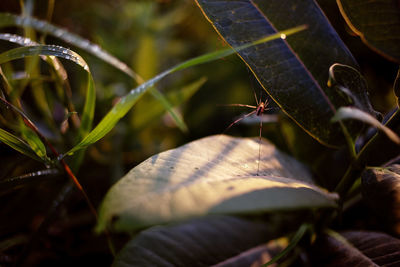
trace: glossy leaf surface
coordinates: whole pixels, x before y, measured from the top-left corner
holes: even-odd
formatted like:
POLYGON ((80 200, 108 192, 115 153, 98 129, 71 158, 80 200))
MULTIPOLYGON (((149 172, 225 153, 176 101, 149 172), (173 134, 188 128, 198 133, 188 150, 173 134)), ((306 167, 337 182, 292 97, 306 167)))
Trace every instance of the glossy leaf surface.
POLYGON ((386 234, 377 232, 349 231, 333 235, 327 235, 320 237, 314 245, 314 249, 312 256, 314 266, 341 266, 345 267, 362 266, 397 266, 400 261, 400 240, 386 234))
POLYGON ((303 24, 308 25, 308 29, 296 35, 291 36, 284 40, 277 40, 246 49, 238 53, 268 93, 281 108, 305 130, 320 142, 330 145, 335 146, 345 143, 340 126, 329 122, 334 113, 335 107, 349 104, 333 90, 327 87, 328 73, 329 67, 335 63, 345 64, 357 68, 357 63, 330 24, 318 6, 314 1, 295 2, 291 1, 250 1, 196 0, 203 12, 213 25, 216 30, 226 41, 230 45, 234 47, 284 29, 303 24))
POLYGON ((271 257, 267 246, 262 244, 267 242, 271 238, 276 236, 276 228, 267 223, 253 222, 233 217, 210 217, 189 221, 182 224, 169 227, 157 227, 142 232, 135 238, 130 241, 126 245, 117 256, 113 265, 115 267, 126 266, 209 266, 219 264, 222 266, 238 266, 239 262, 242 266, 249 266, 252 264, 259 264, 267 262, 271 257))
POLYGON ((389 128, 384 125, 368 113, 356 108, 347 107, 344 107, 340 108, 332 119, 335 123, 335 121, 351 119, 362 121, 372 126, 377 128, 382 131, 395 143, 399 145, 400 145, 400 139, 398 135, 389 128))
POLYGON ((379 53, 392 60, 400 63, 400 48, 399 44, 400 32, 400 6, 398 1, 388 0, 373 1, 365 0, 337 0, 341 12, 347 23, 354 32, 361 37, 362 41, 379 53))
POLYGON ((201 139, 180 147, 153 156, 135 167, 109 190, 100 208, 97 231, 103 231, 107 224, 117 231, 129 231, 139 228, 213 214, 246 214, 275 211, 328 207, 336 206, 337 195, 330 193, 313 185, 310 172, 303 165, 292 158, 276 149, 271 143, 264 141, 261 146, 261 160, 258 166, 258 152, 259 146, 257 139, 241 138, 236 138, 223 135, 218 135, 201 139))

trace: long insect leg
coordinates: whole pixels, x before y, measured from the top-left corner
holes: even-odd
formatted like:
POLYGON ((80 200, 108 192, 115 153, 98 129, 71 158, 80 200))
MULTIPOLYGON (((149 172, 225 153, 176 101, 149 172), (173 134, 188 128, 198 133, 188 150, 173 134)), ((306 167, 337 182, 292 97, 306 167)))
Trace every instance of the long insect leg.
POLYGON ((257 111, 255 110, 253 110, 253 111, 241 117, 230 124, 224 131, 225 132, 229 129, 234 125, 240 121, 252 115, 257 111))
POLYGON ((261 158, 261 149, 262 135, 261 137, 262 131, 262 114, 260 117, 259 137, 259 148, 258 163, 257 176, 259 175, 259 171, 261 158))
POLYGON ((257 107, 252 105, 238 104, 225 104, 223 105, 219 105, 222 106, 233 106, 246 107, 256 109, 257 107))
MULTIPOLYGON (((259 101, 255 92, 255 90, 253 90, 254 95, 257 107, 259 105, 259 101)), ((260 100, 261 102, 261 99, 260 100)))

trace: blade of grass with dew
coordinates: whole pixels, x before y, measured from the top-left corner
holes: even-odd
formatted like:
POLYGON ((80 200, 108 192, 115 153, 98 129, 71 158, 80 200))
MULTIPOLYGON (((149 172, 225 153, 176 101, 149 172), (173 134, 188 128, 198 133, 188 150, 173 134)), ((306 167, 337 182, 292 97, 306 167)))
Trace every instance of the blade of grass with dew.
POLYGON ((16 136, 12 134, 1 128, 0 129, 0 141, 17 151, 33 159, 42 162, 44 161, 38 156, 36 154, 28 144, 24 141, 16 136))
POLYGON ((25 47, 15 48, 7 51, 0 54, 0 64, 23 57, 40 55, 60 57, 71 61, 82 67, 88 74, 86 98, 84 108, 82 115, 82 122, 79 133, 79 137, 80 139, 85 137, 91 129, 94 115, 95 103, 95 99, 96 97, 94 83, 89 67, 80 55, 73 51, 60 46, 48 45, 32 45, 32 43, 29 39, 12 35, 0 35, 0 38, 7 39, 16 43, 29 45, 25 47))
POLYGON ((24 17, 12 14, 6 13, 0 13, 0 27, 19 26, 23 27, 27 26, 31 27, 36 30, 53 36, 58 38, 83 50, 97 57, 118 69, 125 73, 136 80, 139 84, 142 79, 125 64, 110 54, 103 50, 100 46, 96 45, 85 39, 62 28, 53 25, 45 21, 36 19, 32 17, 24 17))
POLYGON ((170 74, 193 66, 217 60, 235 53, 240 50, 265 42, 281 38, 283 34, 286 36, 299 32, 307 28, 303 25, 283 31, 277 33, 260 39, 254 42, 237 47, 234 50, 230 48, 213 52, 188 60, 173 67, 163 72, 135 88, 131 90, 128 94, 121 98, 119 102, 113 107, 93 130, 79 143, 64 155, 71 155, 75 152, 88 146, 94 143, 106 135, 116 124, 132 107, 136 102, 149 88, 162 79, 170 74))
MULTIPOLYGON (((62 28, 53 25, 45 21, 30 17, 24 17, 7 13, 0 13, 0 27, 14 26, 29 27, 41 32, 54 36, 87 52, 93 55, 126 74, 140 84, 144 82, 143 78, 135 72, 124 63, 109 53, 104 50, 99 46, 87 40, 62 28)), ((171 105, 162 93, 155 88, 151 88, 150 93, 163 104, 165 108, 171 115, 178 127, 184 132, 187 128, 184 122, 179 118, 182 117, 173 110, 171 105)))
POLYGON ((339 108, 334 116, 330 121, 335 122, 348 119, 352 119, 359 120, 371 125, 372 126, 377 128, 386 134, 388 138, 389 138, 395 143, 399 145, 400 143, 400 139, 398 135, 389 128, 384 125, 371 115, 368 113, 356 108, 352 107, 343 107, 339 108))
POLYGON ((0 181, 0 195, 2 195, 2 193, 8 192, 22 186, 37 182, 41 182, 41 181, 53 179, 54 181, 55 176, 60 175, 60 171, 57 169, 53 168, 51 169, 45 169, 29 173, 15 177, 10 178, 6 179, 0 181))
MULTIPOLYGON (((80 66, 91 75, 89 67, 80 55, 70 50, 60 46, 44 45, 36 45, 34 46, 30 46, 12 49, 0 54, 0 64, 7 62, 14 59, 23 58, 27 56, 34 56, 39 55, 60 57, 72 61, 80 66)), ((36 134, 40 135, 42 139, 46 141, 49 147, 60 162, 67 175, 75 185, 81 192, 85 199, 91 211, 97 219, 97 212, 85 191, 72 171, 68 165, 63 159, 59 157, 59 154, 50 143, 45 139, 37 129, 36 134)), ((92 112, 94 112, 95 100, 95 95, 93 83, 90 84, 91 80, 89 78, 88 85, 87 95, 93 97, 87 97, 86 103, 90 102, 89 108, 84 108, 84 111, 88 113, 88 118, 93 117, 92 112)), ((82 125, 90 127, 91 123, 92 122, 82 125)), ((34 124, 30 124, 31 127, 35 128, 34 124)), ((79 155, 80 154, 85 151, 80 151, 79 155)), ((83 129, 82 132, 86 132, 83 129)), ((56 203, 59 202, 57 199, 56 203)))
POLYGON ((9 50, 0 54, 0 64, 13 60, 30 56, 42 55, 47 56, 54 56, 66 59, 71 61, 82 67, 88 74, 86 96, 85 103, 82 115, 82 122, 80 130, 80 137, 82 138, 90 131, 94 115, 95 103, 95 99, 96 97, 94 83, 89 67, 82 57, 78 54, 71 50, 60 46, 48 45, 34 45, 35 43, 26 38, 18 36, 6 34, 0 34, 0 39, 6 40, 27 46, 9 50))

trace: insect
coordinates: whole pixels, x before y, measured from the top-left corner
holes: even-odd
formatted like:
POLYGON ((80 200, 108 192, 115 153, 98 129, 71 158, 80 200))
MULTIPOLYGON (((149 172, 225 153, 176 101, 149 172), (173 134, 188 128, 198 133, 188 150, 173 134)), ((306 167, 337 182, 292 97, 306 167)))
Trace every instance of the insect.
MULTIPOLYGON (((256 94, 255 91, 253 91, 256 103, 256 106, 243 104, 229 104, 226 106, 234 106, 245 107, 253 109, 254 110, 250 112, 232 122, 225 130, 226 131, 239 122, 253 115, 254 115, 260 118, 259 121, 259 144, 258 159, 257 176, 259 173, 261 154, 261 139, 263 119, 262 117, 265 111, 272 109, 273 108, 268 107, 269 101, 268 97, 263 103, 260 96, 260 99, 258 99, 256 94)), ((276 120, 276 115, 274 116, 275 119, 270 120, 268 121, 272 121, 276 120)))

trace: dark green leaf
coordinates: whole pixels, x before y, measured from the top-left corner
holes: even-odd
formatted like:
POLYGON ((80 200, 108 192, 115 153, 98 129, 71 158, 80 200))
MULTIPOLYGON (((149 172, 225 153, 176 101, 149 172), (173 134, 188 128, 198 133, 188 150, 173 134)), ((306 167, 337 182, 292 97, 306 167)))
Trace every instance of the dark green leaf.
POLYGON ((400 34, 400 6, 398 1, 390 0, 371 1, 367 0, 338 0, 337 2, 340 10, 347 23, 356 34, 360 36, 363 41, 373 49, 388 58, 397 62, 400 62, 400 48, 399 44, 400 34))
POLYGON ((335 63, 339 63, 357 67, 357 64, 348 50, 314 1, 293 2, 288 0, 282 1, 263 1, 259 0, 224 1, 197 0, 204 13, 223 38, 233 47, 239 46, 242 44, 276 32, 281 29, 289 28, 298 25, 308 25, 309 29, 284 40, 277 40, 242 50, 239 54, 269 94, 280 107, 306 131, 321 142, 330 145, 340 145, 345 143, 340 125, 330 123, 330 119, 334 114, 334 108, 349 104, 327 85, 329 67, 335 63))
POLYGON ((143 266, 210 266, 218 264, 221 266, 251 266, 253 263, 259 265, 271 258, 271 254, 267 246, 262 244, 277 236, 276 226, 268 223, 253 222, 233 217, 208 217, 187 222, 179 225, 168 227, 157 227, 142 232, 136 237, 130 241, 126 245, 117 256, 113 264, 114 267, 143 266))
POLYGON ((338 234, 334 233, 321 236, 313 246, 311 257, 314 266, 339 266, 343 267, 364 266, 397 266, 400 261, 400 240, 386 234, 376 232, 349 231, 338 234))
POLYGON ((21 134, 26 143, 27 143, 36 154, 39 157, 43 160, 46 160, 47 156, 46 148, 39 136, 31 129, 21 122, 20 129, 21 134))
POLYGON ((263 142, 260 147, 257 139, 235 138, 223 135, 217 135, 198 140, 178 148, 155 155, 134 168, 111 188, 105 197, 100 208, 97 231, 103 231, 107 225, 118 231, 127 231, 156 224, 165 223, 212 214, 226 214, 237 213, 244 214, 285 210, 307 209, 325 207, 332 207, 336 205, 337 196, 319 188, 313 184, 311 175, 305 167, 300 163, 279 151, 271 143, 263 142), (262 155, 259 164, 258 157, 259 147, 262 155))
POLYGON ((0 141, 4 143, 19 152, 31 158, 42 162, 41 158, 37 155, 36 154, 29 145, 22 140, 10 133, 0 128, 0 141))

